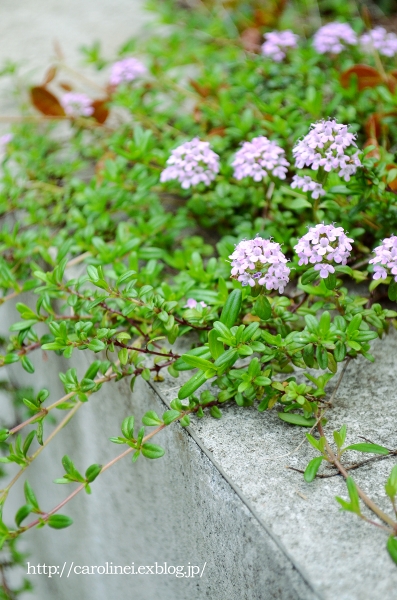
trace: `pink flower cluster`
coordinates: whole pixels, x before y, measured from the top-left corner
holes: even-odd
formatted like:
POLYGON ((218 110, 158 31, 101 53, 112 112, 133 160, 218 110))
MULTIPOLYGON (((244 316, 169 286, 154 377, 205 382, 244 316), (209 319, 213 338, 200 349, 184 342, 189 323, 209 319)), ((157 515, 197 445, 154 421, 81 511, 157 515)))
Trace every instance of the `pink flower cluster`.
POLYGON ((378 26, 361 36, 360 41, 361 45, 365 51, 370 52, 375 48, 382 56, 393 57, 397 52, 397 35, 394 33, 388 32, 382 27, 378 26))
POLYGON ((270 174, 281 179, 285 179, 289 163, 285 158, 285 153, 283 149, 274 142, 263 136, 252 138, 252 142, 244 142, 240 150, 236 153, 235 158, 232 164, 234 168, 234 177, 239 180, 249 176, 258 182, 263 180, 270 174))
POLYGON ((4 153, 6 150, 8 144, 12 141, 13 137, 14 137, 12 133, 8 133, 3 135, 0 137, 0 154, 4 153))
POLYGON ((171 180, 178 180, 183 188, 187 189, 192 186, 202 183, 209 185, 215 178, 220 169, 219 162, 219 157, 216 153, 212 151, 208 142, 201 141, 197 138, 194 139, 181 145, 172 151, 171 155, 167 161, 167 167, 161 174, 160 181, 165 182, 171 180))
POLYGON ((116 62, 112 65, 111 70, 110 78, 109 80, 110 84, 116 86, 122 83, 127 83, 132 81, 139 77, 144 75, 147 73, 147 69, 143 63, 137 59, 132 57, 129 57, 116 62))
POLYGON ((397 282, 397 236, 391 236, 390 238, 386 238, 383 240, 381 245, 374 249, 375 257, 369 260, 369 264, 374 264, 374 273, 373 277, 375 280, 382 279, 386 279, 388 275, 392 275, 394 277, 394 281, 397 282))
POLYGON ((335 120, 322 120, 312 125, 308 134, 296 144, 293 150, 297 168, 311 167, 313 170, 317 170, 321 167, 328 172, 334 169, 339 169, 339 176, 344 178, 345 181, 349 181, 351 176, 356 172, 358 167, 362 166, 358 157, 359 151, 352 155, 345 154, 345 151, 357 146, 355 142, 356 134, 349 133, 346 125, 337 123, 335 120))
POLYGON ((85 117, 92 115, 94 111, 91 99, 87 95, 82 93, 68 92, 63 95, 61 99, 61 104, 67 116, 73 117, 75 118, 84 116, 85 117))
POLYGON ((241 241, 236 247, 234 251, 229 257, 231 260, 231 277, 241 282, 243 286, 249 286, 253 287, 257 284, 265 286, 267 290, 278 290, 281 294, 289 280, 290 269, 286 266, 287 260, 280 247, 280 244, 262 238, 258 236, 254 239, 241 241))
POLYGON ((262 53, 263 55, 271 58, 276 62, 280 62, 284 59, 289 48, 296 48, 299 36, 288 30, 283 31, 273 31, 264 35, 265 41, 261 47, 262 53))
POLYGON ((327 278, 329 274, 335 272, 332 262, 343 265, 345 265, 352 249, 351 242, 355 241, 347 237, 342 227, 337 227, 330 225, 318 224, 310 229, 298 242, 294 249, 298 255, 299 259, 299 265, 315 264, 314 269, 319 272, 321 278, 327 278))
POLYGON ((202 301, 201 302, 197 302, 195 299, 191 298, 188 298, 186 304, 183 308, 194 309, 196 308, 198 304, 202 306, 203 307, 207 307, 207 304, 202 301))
POLYGON ((331 22, 320 28, 315 34, 313 40, 313 45, 316 51, 321 54, 329 53, 334 54, 338 54, 347 48, 348 45, 357 45, 357 37, 351 26, 346 23, 335 22, 331 22))
POLYGON ((303 176, 295 175, 292 180, 291 184, 291 188, 296 189, 294 188, 302 189, 303 192, 311 192, 312 199, 317 199, 322 196, 326 193, 321 184, 317 183, 308 176, 303 176))

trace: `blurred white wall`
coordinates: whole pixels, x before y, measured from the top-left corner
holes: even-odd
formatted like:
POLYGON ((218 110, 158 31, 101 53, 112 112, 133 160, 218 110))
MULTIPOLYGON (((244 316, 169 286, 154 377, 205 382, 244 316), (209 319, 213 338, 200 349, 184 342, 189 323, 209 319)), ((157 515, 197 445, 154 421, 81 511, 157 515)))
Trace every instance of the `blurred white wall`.
MULTIPOLYGON (((145 0, 0 0, 0 70, 8 59, 23 65, 21 71, 28 82, 40 83, 44 71, 54 55, 54 40, 58 41, 69 63, 75 66, 81 64, 81 55, 78 50, 82 45, 89 46, 96 40, 100 41, 105 58, 113 58, 121 44, 137 33, 142 32, 144 25, 151 19, 151 15, 144 10, 145 0)), ((17 114, 15 99, 11 93, 11 83, 8 77, 0 79, 0 115, 17 114)), ((5 124, 0 124, 3 131, 5 124)))

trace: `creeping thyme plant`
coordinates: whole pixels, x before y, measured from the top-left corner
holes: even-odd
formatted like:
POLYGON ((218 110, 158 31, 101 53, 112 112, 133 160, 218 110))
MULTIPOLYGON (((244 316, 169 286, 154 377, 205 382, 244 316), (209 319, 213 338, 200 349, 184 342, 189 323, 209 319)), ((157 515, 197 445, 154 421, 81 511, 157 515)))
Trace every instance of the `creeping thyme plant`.
MULTIPOLYGON (((268 2, 265 10, 253 2, 198 2, 194 9, 165 1, 155 4, 168 26, 166 37, 146 34, 144 40, 128 40, 115 60, 103 59, 97 45, 84 50, 86 63, 109 74, 106 86, 81 89, 79 74, 72 71, 60 53, 44 77, 22 97, 21 117, 0 140, 2 161, 0 204, 0 273, 1 303, 14 305, 20 316, 2 343, 0 364, 32 373, 31 391, 8 390, 16 399, 18 422, 1 424, 2 476, 13 466, 0 497, 1 507, 23 473, 26 503, 16 511, 15 524, 0 521, 0 540, 17 558, 16 539, 33 527, 67 528, 72 522, 62 509, 81 491, 91 492, 94 480, 123 457, 159 459, 164 450, 152 440, 165 427, 189 426, 190 415, 219 417, 228 404, 276 411, 285 423, 310 428, 307 439, 318 453, 303 472, 306 482, 314 480, 324 460, 345 477, 350 501, 338 499, 341 506, 367 520, 371 510, 386 532, 389 555, 397 563, 397 465, 386 484, 391 514, 383 512, 353 481, 342 455, 346 449, 383 455, 394 453, 374 443, 345 444, 346 426, 328 435, 324 413, 330 407, 328 385, 335 389, 349 362, 360 356, 372 362, 371 341, 382 337, 397 324, 397 165, 394 160, 397 140, 396 39, 348 4, 334 2, 334 12, 324 14, 321 28, 308 3, 268 2), (101 387, 126 378, 133 390, 137 378, 160 380, 166 368, 171 376, 183 380, 177 397, 162 416, 150 410, 137 425, 128 413, 112 441, 123 446, 119 457, 104 465, 90 464, 82 474, 69 456, 64 457, 56 483, 72 484, 73 489, 57 507, 41 506, 29 478, 29 466, 101 387), (50 389, 36 389, 32 353, 75 359, 83 351, 92 363, 82 376, 73 368, 58 373, 66 391, 62 398, 49 402, 50 389), (175 342, 185 336, 185 353, 175 352, 175 342)), ((8 65, 3 76, 15 75, 16 66, 8 65)))

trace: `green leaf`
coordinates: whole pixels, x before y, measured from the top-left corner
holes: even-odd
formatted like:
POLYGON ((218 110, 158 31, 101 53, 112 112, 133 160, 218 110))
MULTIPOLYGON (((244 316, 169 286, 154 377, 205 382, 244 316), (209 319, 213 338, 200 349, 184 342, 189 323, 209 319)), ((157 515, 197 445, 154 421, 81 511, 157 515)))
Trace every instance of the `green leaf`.
POLYGON ((148 426, 157 426, 162 424, 163 422, 159 417, 155 411, 149 411, 145 413, 146 414, 142 417, 142 421, 143 425, 148 426))
POLYGON ((85 477, 88 482, 88 483, 92 483, 97 477, 100 473, 102 469, 102 465, 98 464, 91 464, 87 469, 85 473, 85 477))
POLYGON ((395 537, 391 536, 388 538, 387 545, 387 549, 392 560, 397 564, 397 540, 395 537))
POLYGON ((312 427, 316 424, 316 419, 312 418, 308 419, 303 416, 299 414, 293 413, 284 413, 280 412, 278 415, 280 419, 290 424, 305 427, 312 427))
POLYGON ((361 324, 362 320, 362 315, 360 314, 356 314, 352 319, 349 324, 346 331, 348 336, 351 336, 354 332, 358 330, 361 324))
POLYGON ((0 429, 0 442, 4 442, 9 437, 9 433, 10 434, 8 429, 0 429))
POLYGON ((218 374, 222 374, 226 369, 230 367, 235 363, 238 358, 239 354, 235 349, 231 348, 222 354, 215 362, 215 367, 218 367, 218 374))
POLYGON ((316 358, 320 368, 324 370, 327 369, 328 365, 328 354, 326 348, 325 348, 321 346, 317 346, 316 351, 316 358))
POLYGON ((220 318, 220 322, 224 324, 230 329, 235 323, 239 314, 241 308, 242 300, 242 291, 239 289, 234 289, 229 295, 227 300, 222 311, 220 318))
POLYGON ((155 459, 159 458, 163 456, 165 452, 163 448, 157 445, 148 443, 146 443, 141 446, 141 451, 143 455, 147 458, 151 459, 155 459))
POLYGON ((390 284, 388 288, 388 296, 391 301, 396 301, 397 299, 397 282, 396 282, 393 280, 390 284))
POLYGON ((8 353, 10 354, 6 354, 4 358, 4 364, 11 364, 19 361, 20 360, 20 356, 18 354, 14 353, 8 353))
POLYGON ((320 445, 319 441, 314 438, 311 434, 307 433, 306 432, 306 437, 309 442, 315 449, 320 450, 320 445))
POLYGON ((133 438, 134 434, 134 420, 135 420, 134 416, 129 416, 131 417, 127 417, 122 421, 121 430, 125 438, 129 439, 133 438))
POLYGON ((52 515, 48 518, 47 523, 51 528, 58 529, 62 529, 70 526, 73 524, 73 520, 69 517, 64 515, 52 515))
POLYGON ((304 347, 302 353, 303 359, 305 363, 309 368, 313 367, 314 363, 314 347, 312 343, 310 343, 304 347))
POLYGON ((305 481, 309 483, 313 481, 324 458, 321 456, 312 459, 308 464, 306 468, 304 473, 304 477, 305 481))
POLYGON ((222 418, 222 413, 220 409, 215 405, 210 408, 210 413, 213 418, 220 419, 222 418))
POLYGON ((219 335, 218 337, 220 336, 224 338, 229 341, 233 339, 233 336, 229 328, 224 324, 219 321, 215 321, 213 325, 215 330, 217 331, 219 335))
POLYGON ((201 372, 197 373, 183 385, 179 391, 178 396, 179 399, 185 399, 191 395, 199 388, 204 384, 207 379, 204 372, 200 371, 201 372))
POLYGON ((385 455, 389 454, 389 450, 382 446, 376 444, 368 443, 357 443, 344 448, 344 450, 354 450, 365 453, 372 453, 376 454, 385 455))
POLYGON ((121 365, 126 365, 128 361, 129 352, 127 348, 123 348, 118 352, 118 356, 121 365))
POLYGON ((392 470, 385 486, 385 490, 389 498, 393 499, 397 494, 397 465, 395 465, 392 470))
POLYGON ((98 339, 93 339, 88 345, 88 349, 95 352, 95 353, 103 350, 106 348, 106 344, 102 341, 98 339))
POLYGON ((267 321, 272 315, 272 311, 270 303, 267 297, 261 294, 256 300, 254 306, 255 311, 256 315, 260 317, 261 320, 267 321))
POLYGON ((42 447, 43 445, 43 423, 41 419, 37 424, 36 437, 38 442, 42 447))
POLYGON ((330 273, 325 279, 324 277, 324 283, 327 289, 329 290, 333 290, 336 288, 337 284, 337 279, 335 274, 334 273, 330 273))
POLYGON ((28 504, 33 508, 37 510, 41 510, 39 508, 39 504, 35 495, 28 481, 25 481, 23 488, 25 493, 25 499, 27 503, 28 504))
POLYGON ((359 496, 357 490, 356 485, 352 477, 349 476, 346 480, 346 483, 351 502, 352 509, 356 514, 360 514, 361 513, 360 508, 360 503, 359 496))
POLYGON ((337 364, 333 354, 329 352, 327 353, 328 359, 328 360, 327 364, 328 368, 332 373, 336 373, 337 371, 337 364))
POLYGON ((223 353, 224 351, 224 347, 223 343, 218 340, 218 336, 219 336, 218 332, 214 329, 213 329, 209 332, 208 337, 209 347, 211 354, 211 356, 215 359, 219 358, 223 353))
POLYGON ((321 316, 319 323, 319 332, 321 336, 324 336, 329 332, 330 328, 330 314, 328 311, 324 311, 321 316))
POLYGON ((118 444, 125 444, 126 442, 127 441, 123 438, 119 437, 112 437, 108 439, 113 443, 118 444))
POLYGON ((306 285, 317 279, 319 276, 319 271, 315 270, 314 268, 310 268, 302 275, 301 280, 302 285, 306 285))
POLYGON ((26 305, 22 303, 18 302, 19 303, 16 303, 15 307, 17 310, 21 315, 23 319, 29 319, 37 321, 37 315, 26 305))
POLYGON ((180 417, 180 412, 176 410, 167 410, 163 415, 163 421, 165 425, 168 425, 180 417))
POLYGON ((36 319, 31 319, 24 321, 15 323, 10 327, 10 331, 16 332, 17 331, 22 331, 27 329, 31 327, 37 323, 39 321, 36 319))
POLYGON ((33 365, 29 358, 26 355, 21 357, 20 361, 24 370, 31 374, 35 372, 34 366, 33 365))
POLYGON ((64 455, 62 459, 62 464, 67 474, 73 474, 75 470, 74 464, 73 462, 68 455, 64 455))
POLYGON ((25 457, 36 434, 36 431, 34 430, 30 432, 25 439, 22 450, 24 455, 25 457))
MULTIPOLYGON (((186 353, 191 356, 198 356, 206 360, 211 358, 211 353, 208 347, 204 346, 200 346, 202 347, 195 348, 186 353)), ((177 371, 191 370, 192 369, 191 365, 188 365, 182 358, 178 358, 173 365, 177 371)), ((215 331, 216 336, 218 336, 217 332, 215 331)))
POLYGON ((17 512, 15 516, 15 522, 17 526, 18 528, 24 519, 28 517, 31 512, 33 507, 29 504, 22 506, 17 512))
POLYGON ((198 368, 202 370, 213 369, 217 370, 216 369, 213 363, 207 360, 197 356, 193 356, 188 354, 185 354, 180 357, 184 360, 184 362, 195 368, 198 368))
POLYGON ((340 340, 336 342, 334 352, 334 357, 336 361, 337 362, 341 362, 345 359, 347 350, 346 349, 346 345, 340 340))

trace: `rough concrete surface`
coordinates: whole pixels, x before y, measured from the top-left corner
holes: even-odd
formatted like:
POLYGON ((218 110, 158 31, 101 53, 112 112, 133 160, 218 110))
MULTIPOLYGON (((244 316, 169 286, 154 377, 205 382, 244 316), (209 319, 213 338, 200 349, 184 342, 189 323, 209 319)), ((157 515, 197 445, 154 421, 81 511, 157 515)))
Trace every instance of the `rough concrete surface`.
MULTIPOLYGON (((276 410, 258 414, 255 408, 243 409, 233 406, 224 409, 222 421, 208 417, 194 420, 191 428, 206 448, 210 449, 215 463, 220 466, 230 481, 240 489, 247 504, 253 508, 260 519, 286 548, 295 565, 305 570, 314 589, 328 600, 374 600, 386 598, 397 598, 397 569, 385 550, 386 533, 361 521, 354 515, 340 511, 334 496, 348 497, 344 480, 339 476, 326 479, 317 479, 309 485, 305 483, 302 475, 285 467, 290 466, 303 469, 316 454, 307 442, 294 452, 306 435, 303 429, 287 425, 278 419, 276 410)), ((328 411, 326 431, 332 441, 332 430, 348 424, 347 443, 362 442, 361 436, 390 448, 397 448, 397 395, 395 382, 397 361, 397 335, 394 331, 382 341, 378 340, 372 346, 377 361, 373 364, 361 358, 350 364, 336 395, 334 408, 328 411)), ((397 459, 393 458, 372 463, 351 472, 355 481, 364 490, 386 511, 392 514, 391 507, 384 490, 384 484, 397 459)), ((167 393, 167 387, 175 387, 175 380, 170 378, 163 383, 154 385, 167 401, 175 397, 177 390, 167 393)), ((369 456, 354 452, 343 455, 347 465, 369 456)), ((323 468, 321 472, 330 473, 329 469, 323 468)))

